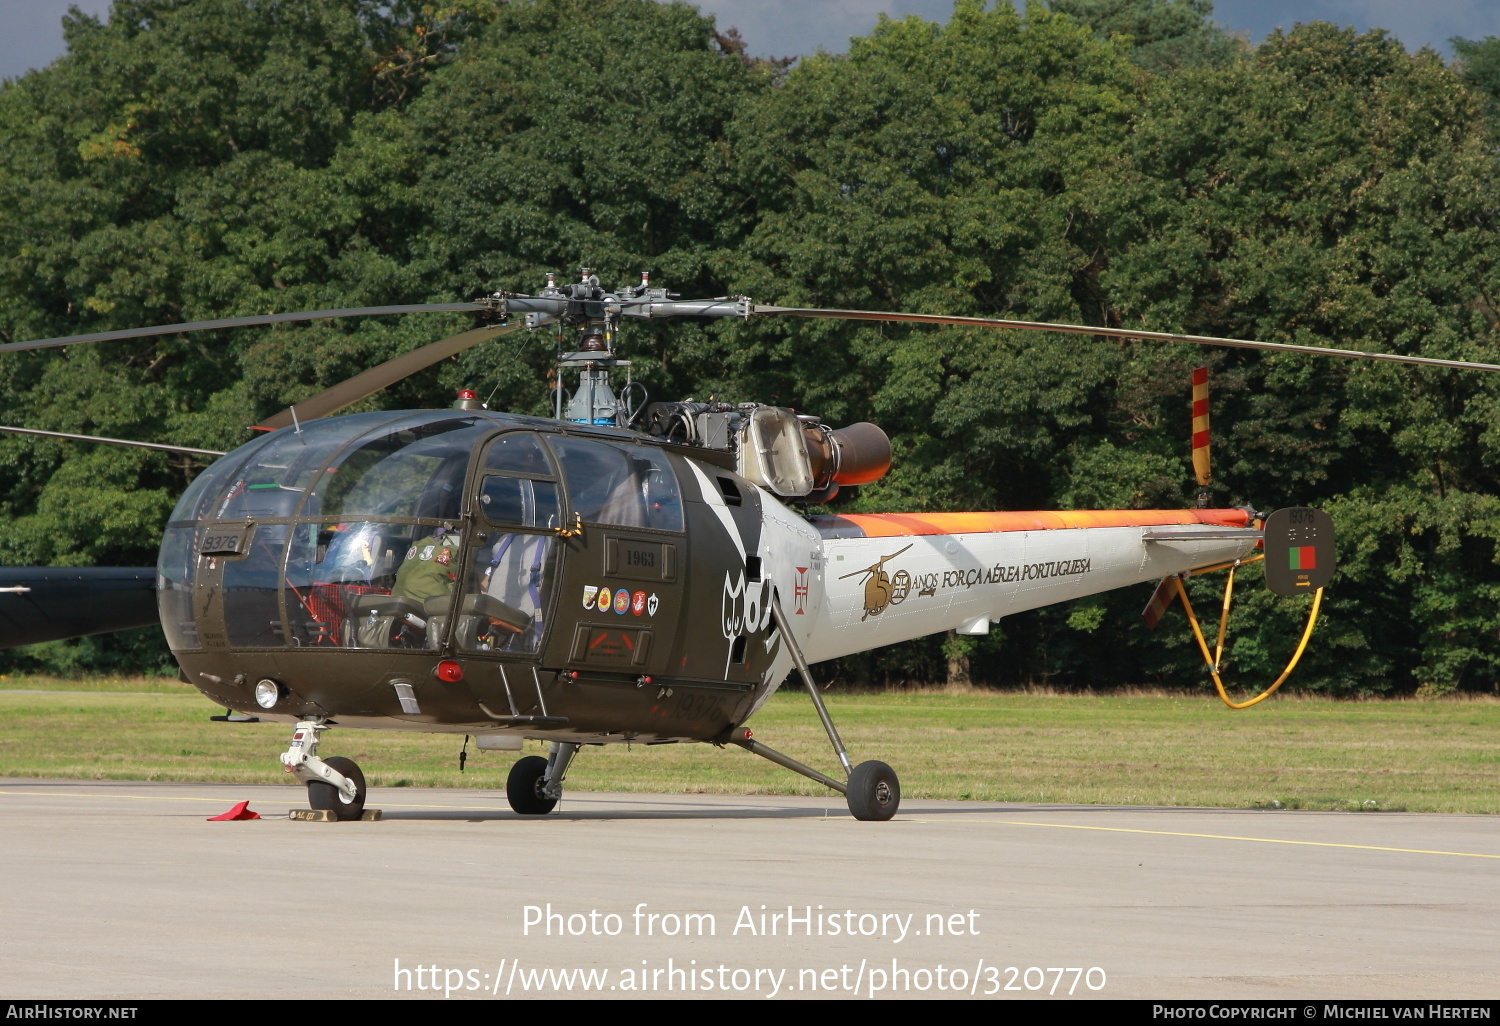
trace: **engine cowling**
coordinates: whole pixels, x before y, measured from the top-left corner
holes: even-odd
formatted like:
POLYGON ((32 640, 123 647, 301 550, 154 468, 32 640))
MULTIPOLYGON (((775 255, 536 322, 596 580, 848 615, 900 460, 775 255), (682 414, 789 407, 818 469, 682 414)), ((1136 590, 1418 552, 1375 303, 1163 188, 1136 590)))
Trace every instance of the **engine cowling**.
POLYGON ((819 504, 832 498, 841 487, 872 483, 887 474, 893 457, 889 438, 879 426, 864 421, 833 430, 819 419, 787 408, 750 403, 737 404, 688 402, 654 404, 646 410, 647 431, 660 438, 736 454, 739 475, 780 497, 819 504))

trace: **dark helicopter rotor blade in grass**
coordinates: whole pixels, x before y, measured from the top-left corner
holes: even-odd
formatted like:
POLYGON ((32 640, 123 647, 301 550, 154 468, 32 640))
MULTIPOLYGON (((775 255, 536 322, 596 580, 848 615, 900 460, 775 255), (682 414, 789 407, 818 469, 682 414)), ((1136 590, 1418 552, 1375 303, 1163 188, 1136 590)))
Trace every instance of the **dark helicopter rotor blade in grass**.
POLYGON ((84 343, 111 341, 197 331, 326 319, 428 312, 457 312, 489 309, 484 304, 456 303, 403 305, 307 311, 181 323, 0 344, 0 352, 24 351, 84 343))
POLYGON ((256 430, 273 430, 293 424, 294 420, 301 421, 327 416, 406 377, 459 352, 526 327, 525 321, 518 318, 511 323, 474 329, 427 345, 381 364, 343 381, 322 392, 308 398, 256 425, 256 430))
POLYGON ((1363 351, 1205 336, 1043 322, 909 313, 811 308, 795 308, 755 305, 751 316, 792 316, 816 319, 853 320, 1014 329, 1091 335, 1136 340, 1171 342, 1342 357, 1469 370, 1500 371, 1500 365, 1363 351))

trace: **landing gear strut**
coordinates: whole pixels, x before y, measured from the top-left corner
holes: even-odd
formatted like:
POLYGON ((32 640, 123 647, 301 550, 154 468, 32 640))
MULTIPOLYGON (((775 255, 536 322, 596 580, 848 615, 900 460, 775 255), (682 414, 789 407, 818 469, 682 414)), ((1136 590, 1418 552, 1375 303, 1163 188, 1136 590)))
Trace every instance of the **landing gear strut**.
POLYGON ((310 718, 296 723, 289 749, 279 756, 284 768, 307 785, 309 804, 312 809, 331 812, 336 819, 343 821, 359 820, 363 814, 366 797, 366 787, 362 772, 355 762, 344 757, 319 758, 316 753, 320 733, 328 727, 323 718, 310 718))
POLYGON ((513 810, 521 815, 545 815, 555 808, 562 795, 562 783, 567 769, 579 748, 578 744, 553 742, 548 757, 528 756, 516 761, 507 777, 506 789, 507 799, 513 810))
POLYGON ((859 821, 884 821, 893 818, 899 806, 900 796, 899 780, 894 770, 883 762, 869 761, 853 765, 831 719, 807 664, 784 616, 778 599, 773 598, 771 606, 772 615, 797 668, 847 778, 847 784, 841 783, 753 739, 751 730, 742 728, 731 731, 728 741, 805 776, 845 795, 850 812, 859 821))

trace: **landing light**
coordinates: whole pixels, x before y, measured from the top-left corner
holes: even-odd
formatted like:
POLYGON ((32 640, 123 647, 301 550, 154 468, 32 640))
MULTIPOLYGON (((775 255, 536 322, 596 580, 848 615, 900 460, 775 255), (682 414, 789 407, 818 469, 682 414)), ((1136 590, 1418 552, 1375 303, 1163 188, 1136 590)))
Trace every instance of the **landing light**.
POLYGON ((282 696, 281 686, 275 681, 268 679, 262 679, 255 686, 254 693, 257 704, 264 709, 271 709, 279 702, 282 696))

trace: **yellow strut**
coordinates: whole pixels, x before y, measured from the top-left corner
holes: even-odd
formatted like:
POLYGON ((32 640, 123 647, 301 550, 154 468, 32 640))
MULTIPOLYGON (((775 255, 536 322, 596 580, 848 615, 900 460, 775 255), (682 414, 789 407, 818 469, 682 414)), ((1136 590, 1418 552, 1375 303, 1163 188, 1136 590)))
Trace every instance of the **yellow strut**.
POLYGON ((1218 671, 1221 660, 1232 592, 1234 565, 1230 565, 1224 596, 1215 652, 1211 657, 1207 644, 1180 577, 1169 577, 1182 603, 1196 640, 1208 666, 1219 696, 1228 707, 1238 710, 1250 707, 1273 694, 1287 678, 1296 666, 1307 646, 1319 612, 1323 590, 1321 586, 1315 592, 1307 624, 1297 647, 1286 667, 1274 682, 1261 693, 1242 703, 1236 703, 1229 698, 1218 671))

